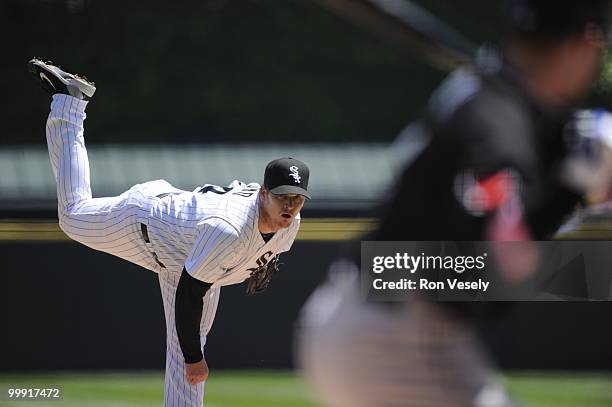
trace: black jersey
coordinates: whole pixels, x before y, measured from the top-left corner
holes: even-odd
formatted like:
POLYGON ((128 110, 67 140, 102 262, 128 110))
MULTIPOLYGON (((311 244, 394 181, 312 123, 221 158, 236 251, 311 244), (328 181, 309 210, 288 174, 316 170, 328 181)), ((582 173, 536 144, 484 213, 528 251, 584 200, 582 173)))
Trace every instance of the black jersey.
POLYGON ((375 240, 444 240, 467 241, 488 240, 484 229, 493 212, 510 199, 515 199, 520 207, 531 238, 538 240, 549 238, 580 200, 579 195, 562 185, 560 174, 562 163, 568 154, 565 132, 566 123, 572 117, 570 111, 548 111, 536 103, 529 95, 518 74, 509 66, 500 64, 498 69, 461 68, 449 76, 434 93, 430 100, 425 129, 428 142, 420 154, 406 166, 394 189, 394 195, 387 207, 379 228, 375 235, 375 240))

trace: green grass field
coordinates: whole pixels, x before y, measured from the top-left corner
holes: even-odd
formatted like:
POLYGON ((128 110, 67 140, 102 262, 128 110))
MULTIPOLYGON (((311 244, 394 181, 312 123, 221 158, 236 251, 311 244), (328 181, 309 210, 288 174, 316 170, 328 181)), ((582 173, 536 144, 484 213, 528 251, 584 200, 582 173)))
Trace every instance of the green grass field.
MULTIPOLYGON (((64 401, 47 402, 39 401, 8 401, 0 399, 0 407, 43 407, 47 406, 64 407, 90 406, 95 407, 138 407, 162 405, 163 379, 161 373, 143 373, 64 374, 34 375, 0 375, 0 388, 4 388, 8 385, 36 387, 59 385, 64 387, 64 401)), ((317 407, 300 378, 290 372, 217 371, 213 373, 206 386, 205 407, 317 407)), ((612 407, 612 374, 521 373, 506 375, 505 379, 513 394, 528 407, 612 407)))

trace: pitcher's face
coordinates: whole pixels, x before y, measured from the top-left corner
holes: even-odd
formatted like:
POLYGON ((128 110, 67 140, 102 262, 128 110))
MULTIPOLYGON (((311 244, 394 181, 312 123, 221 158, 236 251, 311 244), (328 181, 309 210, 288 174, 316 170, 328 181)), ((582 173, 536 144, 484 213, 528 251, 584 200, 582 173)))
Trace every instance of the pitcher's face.
POLYGON ((260 216, 263 216, 269 227, 274 231, 280 229, 289 227, 302 208, 305 202, 305 196, 294 194, 277 195, 270 192, 263 186, 260 191, 261 209, 260 216))

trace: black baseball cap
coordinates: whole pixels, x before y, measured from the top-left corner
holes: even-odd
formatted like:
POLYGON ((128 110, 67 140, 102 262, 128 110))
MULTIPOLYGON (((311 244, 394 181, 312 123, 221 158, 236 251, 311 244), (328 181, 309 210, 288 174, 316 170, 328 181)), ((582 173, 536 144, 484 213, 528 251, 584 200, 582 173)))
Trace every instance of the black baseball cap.
POLYGON ((300 161, 290 157, 285 158, 281 158, 271 161, 266 167, 264 177, 264 186, 272 193, 277 195, 292 194, 302 195, 309 199, 311 198, 307 191, 309 176, 309 169, 307 165, 300 161))

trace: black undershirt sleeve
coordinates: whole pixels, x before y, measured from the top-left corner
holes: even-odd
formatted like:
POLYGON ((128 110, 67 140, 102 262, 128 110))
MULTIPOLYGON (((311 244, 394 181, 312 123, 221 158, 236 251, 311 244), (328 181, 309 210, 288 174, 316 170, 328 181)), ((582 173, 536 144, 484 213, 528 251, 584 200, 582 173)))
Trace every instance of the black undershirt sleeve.
POLYGON ((203 358, 200 339, 200 322, 202 317, 203 299, 204 296, 212 284, 201 281, 193 277, 184 269, 183 270, 176 290, 175 307, 175 321, 177 334, 180 346, 186 363, 195 363, 201 361, 203 358))

